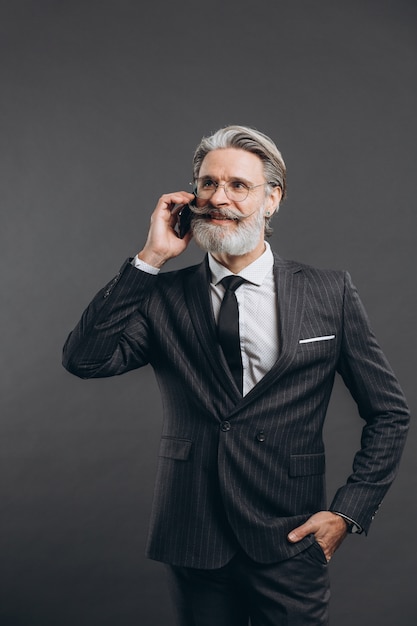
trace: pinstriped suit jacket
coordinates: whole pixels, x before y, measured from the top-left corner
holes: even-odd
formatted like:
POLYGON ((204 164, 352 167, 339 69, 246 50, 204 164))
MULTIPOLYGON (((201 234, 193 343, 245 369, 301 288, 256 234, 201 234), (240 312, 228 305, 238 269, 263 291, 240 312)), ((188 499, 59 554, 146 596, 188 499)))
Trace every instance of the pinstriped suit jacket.
POLYGON ((206 260, 200 265, 155 276, 139 271, 127 261, 116 276, 92 301, 64 346, 64 367, 82 378, 113 376, 150 363, 154 369, 163 399, 164 418, 147 555, 154 559, 187 567, 216 568, 228 562, 239 544, 254 560, 267 563, 287 558, 314 542, 312 535, 293 545, 286 540, 287 533, 314 513, 325 508, 325 459, 322 429, 336 371, 340 373, 358 405, 364 425, 361 449, 355 457, 352 475, 337 492, 329 508, 356 520, 366 532, 397 470, 408 426, 408 409, 401 390, 372 333, 365 313, 347 272, 319 270, 275 257, 274 268, 278 290, 280 351, 277 363, 243 399, 235 385, 217 343, 209 293, 209 272, 206 260))

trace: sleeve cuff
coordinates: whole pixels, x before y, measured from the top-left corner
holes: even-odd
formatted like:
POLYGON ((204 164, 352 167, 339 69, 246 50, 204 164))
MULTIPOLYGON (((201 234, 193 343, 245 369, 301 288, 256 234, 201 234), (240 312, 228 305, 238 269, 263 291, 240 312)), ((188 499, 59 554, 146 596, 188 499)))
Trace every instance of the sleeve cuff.
POLYGON ((344 519, 346 523, 348 530, 349 533, 356 534, 360 534, 364 531, 363 530, 356 522, 347 516, 337 511, 332 511, 334 514, 338 515, 344 519))
POLYGON ((132 261, 132 266, 136 268, 149 274, 155 275, 159 274, 160 270, 159 268, 156 268, 139 259, 138 255, 136 255, 132 261))

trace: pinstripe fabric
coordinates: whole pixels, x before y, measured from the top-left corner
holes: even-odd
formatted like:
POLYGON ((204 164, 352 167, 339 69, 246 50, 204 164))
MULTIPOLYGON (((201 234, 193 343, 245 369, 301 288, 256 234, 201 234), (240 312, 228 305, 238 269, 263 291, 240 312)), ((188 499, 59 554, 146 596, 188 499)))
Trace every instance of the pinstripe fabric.
POLYGON ((208 286, 209 282, 207 262, 184 270, 152 276, 131 267, 128 261, 110 284, 98 293, 67 340, 64 350, 64 365, 70 372, 85 378, 115 375, 150 363, 154 369, 162 395, 164 419, 147 556, 176 565, 203 568, 221 567, 232 557, 238 543, 252 559, 269 564, 290 557, 312 543, 312 536, 296 544, 289 544, 285 535, 317 510, 325 509, 325 457, 321 432, 336 372, 340 373, 356 401, 364 424, 362 447, 355 457, 352 475, 337 492, 329 508, 353 518, 366 532, 397 470, 408 426, 408 410, 401 390, 371 331, 365 312, 347 273, 315 269, 275 257, 275 273, 279 306, 279 357, 275 365, 243 399, 237 392, 217 343, 208 286))

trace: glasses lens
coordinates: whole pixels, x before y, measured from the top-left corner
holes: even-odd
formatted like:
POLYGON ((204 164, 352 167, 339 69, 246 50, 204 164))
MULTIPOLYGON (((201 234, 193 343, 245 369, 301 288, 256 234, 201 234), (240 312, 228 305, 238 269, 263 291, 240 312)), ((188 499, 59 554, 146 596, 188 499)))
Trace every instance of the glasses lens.
POLYGON ((245 200, 248 195, 249 191, 249 187, 244 183, 240 181, 230 181, 225 186, 225 190, 227 197, 233 201, 241 201, 245 200))
POLYGON ((199 179, 195 182, 194 189, 194 193, 198 198, 205 199, 209 199, 213 195, 216 190, 217 186, 213 181, 206 179, 199 179))

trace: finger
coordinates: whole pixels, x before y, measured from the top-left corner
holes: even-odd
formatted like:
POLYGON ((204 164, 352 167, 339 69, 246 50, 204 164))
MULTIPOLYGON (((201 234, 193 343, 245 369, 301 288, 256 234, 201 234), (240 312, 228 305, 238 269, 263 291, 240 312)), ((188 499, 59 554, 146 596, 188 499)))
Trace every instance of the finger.
POLYGON ((175 192, 162 195, 157 205, 157 208, 167 209, 171 211, 177 207, 182 206, 191 202, 194 198, 193 194, 183 191, 175 192))
POLYGON ((313 532, 313 525, 310 520, 309 520, 302 525, 292 530, 288 535, 288 539, 292 542, 297 542, 301 540, 313 532))

